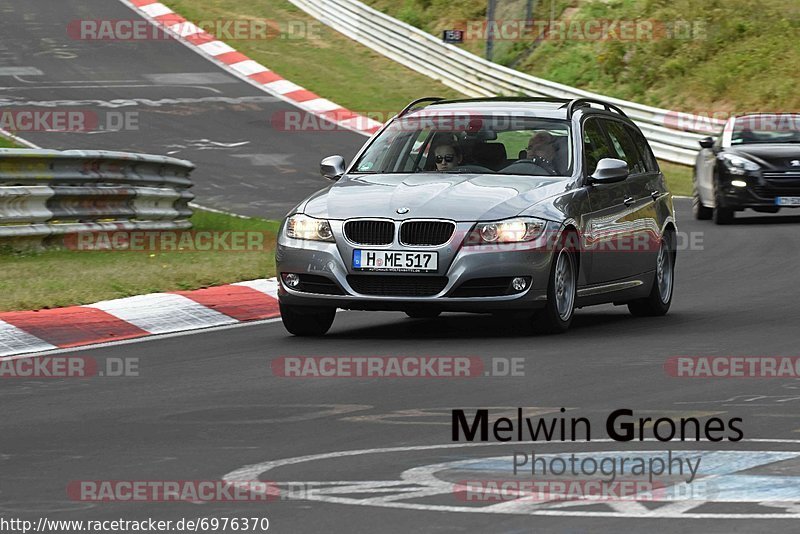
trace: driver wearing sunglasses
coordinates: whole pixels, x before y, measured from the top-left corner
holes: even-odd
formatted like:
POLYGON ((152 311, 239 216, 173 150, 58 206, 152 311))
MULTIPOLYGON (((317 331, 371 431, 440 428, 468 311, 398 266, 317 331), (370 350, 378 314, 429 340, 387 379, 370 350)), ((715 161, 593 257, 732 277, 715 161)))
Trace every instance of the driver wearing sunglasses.
POLYGON ((443 172, 456 170, 461 163, 463 158, 459 145, 449 144, 439 144, 434 150, 434 159, 437 171, 443 172))

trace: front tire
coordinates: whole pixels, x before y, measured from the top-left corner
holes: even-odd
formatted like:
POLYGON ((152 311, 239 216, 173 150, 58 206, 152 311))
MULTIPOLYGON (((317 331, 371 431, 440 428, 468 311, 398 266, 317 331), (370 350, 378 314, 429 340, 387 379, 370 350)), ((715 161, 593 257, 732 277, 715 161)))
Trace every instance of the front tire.
POLYGON ((729 208, 724 207, 721 198, 721 197, 715 185, 715 206, 713 210, 713 220, 716 225, 728 225, 732 223, 734 219, 734 210, 729 208))
POLYGON ((662 316, 667 313, 671 305, 674 283, 674 268, 676 255, 671 234, 666 234, 661 239, 656 265, 656 272, 651 290, 648 297, 630 302, 628 306, 630 313, 635 316, 645 317, 662 316))
POLYGON ((562 242, 555 252, 548 283, 547 300, 544 309, 536 313, 533 318, 533 328, 535 332, 545 334, 556 334, 565 332, 570 327, 574 314, 577 289, 577 264, 575 252, 570 246, 565 246, 562 242))
POLYGON ((335 317, 336 308, 323 308, 300 306, 295 306, 279 303, 280 312, 282 321, 285 328, 288 332, 296 336, 323 336, 331 327, 335 317))
POLYGON ((707 207, 703 205, 700 196, 699 192, 695 184, 693 191, 693 214, 695 219, 700 220, 711 220, 713 213, 713 209, 707 207))

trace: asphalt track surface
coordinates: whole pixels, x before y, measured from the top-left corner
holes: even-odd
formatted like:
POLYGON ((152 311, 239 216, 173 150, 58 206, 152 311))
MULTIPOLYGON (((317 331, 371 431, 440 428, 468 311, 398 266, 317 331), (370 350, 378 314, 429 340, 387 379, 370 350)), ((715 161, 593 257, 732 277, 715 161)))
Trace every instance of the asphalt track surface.
POLYGON ((248 215, 279 219, 304 197, 326 185, 319 173, 319 162, 325 155, 340 154, 349 161, 366 138, 351 131, 278 132, 282 123, 274 120, 295 107, 228 73, 208 59, 174 40, 102 41, 73 39, 67 29, 70 22, 80 19, 137 20, 140 16, 117 0, 0 0, 0 110, 85 111, 89 117, 87 133, 36 131, 19 134, 39 146, 58 149, 107 149, 171 155, 192 161, 199 167, 193 176, 198 204, 248 215), (12 75, 8 67, 25 68, 22 75, 12 75))
MULTIPOLYGON (((670 532, 790 531, 796 528, 796 519, 691 519, 647 517, 584 517, 398 509, 291 499, 265 503, 78 503, 65 497, 65 488, 71 480, 218 480, 244 466, 305 455, 374 448, 443 445, 450 443, 450 409, 477 407, 526 407, 555 410, 562 406, 593 420, 595 437, 604 437, 602 419, 616 408, 629 408, 642 415, 742 417, 745 438, 797 440, 800 429, 800 379, 689 379, 666 376, 664 362, 674 355, 797 355, 797 217, 747 217, 731 228, 690 221, 688 201, 678 201, 680 231, 702 236, 702 249, 680 252, 673 309, 665 318, 635 319, 623 308, 608 306, 580 310, 569 333, 554 337, 526 337, 490 316, 449 314, 434 320, 413 320, 396 313, 341 312, 326 338, 310 339, 290 337, 277 322, 73 352, 97 358, 138 358, 139 377, 0 381, 3 426, 0 450, 0 510, 11 516, 84 519, 206 516, 267 515, 274 531, 297 533, 338 532, 493 532, 654 530, 670 532), (274 375, 269 364, 280 356, 363 356, 436 355, 523 358, 525 376, 458 379, 394 378, 282 378, 274 375)), ((428 464, 493 456, 510 457, 511 450, 596 451, 665 450, 672 449, 798 451, 796 443, 609 444, 594 443, 521 445, 516 447, 418 450, 327 459, 282 467, 261 476, 262 480, 285 482, 361 480, 398 480, 401 471, 428 464)), ((706 505, 705 512, 729 514, 786 512, 754 502, 706 505)), ((781 462, 779 471, 792 478, 799 475, 797 461, 781 462)), ((443 495, 427 503, 463 506, 453 495, 443 495)), ((600 503, 597 514, 612 511, 600 503)))
MULTIPOLYGON (((364 449, 402 449, 304 461, 263 472, 259 479, 280 482, 397 481, 408 468, 498 456, 510 464, 510 451, 596 452, 650 450, 761 451, 800 452, 800 395, 800 379, 688 379, 667 376, 664 361, 676 355, 794 356, 798 355, 798 216, 746 216, 728 228, 691 220, 688 200, 677 200, 679 229, 685 236, 695 235, 695 249, 679 252, 673 308, 667 317, 636 320, 623 308, 608 306, 579 310, 570 333, 553 337, 525 337, 503 320, 487 316, 447 314, 436 320, 413 320, 396 313, 341 312, 328 336, 316 340, 289 337, 278 321, 71 352, 99 359, 138 359, 139 376, 74 379, 0 379, 0 511, 4 517, 63 519, 122 519, 267 516, 273 531, 290 533, 527 532, 642 532, 726 532, 797 531, 797 519, 754 519, 751 514, 798 513, 784 497, 797 492, 800 469, 796 459, 769 464, 769 475, 783 474, 790 482, 781 495, 742 491, 749 501, 692 505, 604 503, 578 508, 544 504, 500 513, 478 512, 448 493, 415 498, 416 510, 401 498, 376 501, 375 488, 333 493, 340 503, 311 496, 264 503, 109 503, 73 501, 65 493, 70 480, 220 480, 245 466, 303 456, 364 449), (629 408, 642 415, 742 417, 745 439, 772 439, 786 442, 694 443, 566 443, 433 449, 450 443, 450 411, 455 408, 494 407, 512 411, 518 406, 551 413, 561 407, 592 420, 595 438, 604 437, 602 421, 613 409, 629 408), (426 356, 433 355, 523 358, 525 376, 458 379, 299 379, 274 376, 270 363, 281 356, 373 356, 426 356)), ((260 150, 296 155, 292 188, 278 189, 274 176, 215 151, 188 151, 179 155, 200 163, 198 194, 216 183, 226 186, 213 198, 221 208, 256 207, 260 195, 217 180, 222 172, 239 173, 237 180, 253 180, 276 210, 293 203, 318 184, 314 169, 297 152, 297 139, 284 140, 257 121, 258 112, 222 107, 214 111, 198 108, 167 114, 141 109, 149 131, 91 135, 40 134, 27 137, 46 146, 112 148, 152 151, 186 138, 205 137, 229 141, 259 139, 260 150)), ((18 54, 17 64, 38 67, 49 81, 92 79, 142 79, 136 72, 213 72, 208 61, 176 44, 106 44, 90 53, 83 50, 73 62, 36 55, 35 36, 49 36, 80 7, 95 18, 131 16, 114 2, 16 2, 0 2, 4 54, 18 54), (24 12, 35 12, 36 23, 26 28, 24 12), (160 46, 157 59, 141 46, 160 46)), ((154 86, 36 89, 14 79, 2 78, 3 97, 30 99, 168 97, 205 94, 202 89, 154 86)), ((308 159, 315 163, 323 153, 356 148, 362 139, 354 134, 331 134, 330 138, 309 136, 308 159)), ((229 96, 255 95, 259 92, 239 82, 214 87, 229 96)), ((284 103, 262 103, 258 108, 267 114, 284 103)))

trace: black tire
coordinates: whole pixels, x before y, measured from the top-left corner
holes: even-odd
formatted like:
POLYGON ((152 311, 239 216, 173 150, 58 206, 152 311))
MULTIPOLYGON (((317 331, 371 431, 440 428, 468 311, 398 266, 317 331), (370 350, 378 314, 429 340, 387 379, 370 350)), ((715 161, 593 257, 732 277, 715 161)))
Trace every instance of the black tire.
POLYGON ((693 191, 693 214, 695 219, 700 220, 711 220, 713 213, 713 209, 703 205, 698 191, 695 184, 693 191))
POLYGON ((555 334, 562 333, 568 330, 573 320, 577 293, 578 265, 575 250, 568 235, 565 244, 564 240, 555 247, 548 283, 547 299, 544 309, 537 311, 533 317, 532 328, 535 333, 544 334, 555 334), (568 277, 560 279, 557 270, 561 270, 560 259, 569 264, 569 274, 561 272, 568 277))
POLYGON ((323 336, 330 328, 335 318, 336 308, 324 308, 300 306, 293 306, 279 303, 281 318, 284 326, 288 332, 296 336, 323 336))
POLYGON ((406 311, 405 313, 409 318, 416 319, 432 319, 438 317, 441 313, 441 311, 430 311, 417 310, 413 311, 406 311))
POLYGON ((715 206, 713 210, 713 220, 716 225, 727 225, 732 223, 734 219, 734 210, 726 207, 725 208, 715 185, 715 206))
POLYGON ((663 316, 670 310, 674 286, 674 270, 676 257, 675 242, 673 234, 669 233, 661 238, 659 254, 657 261, 656 272, 650 294, 645 298, 636 300, 628 303, 629 312, 634 316, 645 317, 663 316), (668 283, 664 284, 665 280, 664 276, 668 276, 668 283), (662 259, 668 263, 662 265, 662 259))

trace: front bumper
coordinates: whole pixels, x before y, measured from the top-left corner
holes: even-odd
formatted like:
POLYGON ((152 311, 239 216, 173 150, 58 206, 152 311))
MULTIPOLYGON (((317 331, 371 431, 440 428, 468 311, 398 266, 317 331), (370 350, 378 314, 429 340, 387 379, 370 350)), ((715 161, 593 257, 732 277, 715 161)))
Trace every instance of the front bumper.
POLYGON ((743 176, 727 175, 723 176, 719 185, 723 207, 738 210, 750 208, 772 211, 776 211, 780 208, 789 207, 800 207, 796 206, 779 205, 776 199, 782 197, 800 197, 800 179, 774 178, 764 176, 760 170, 743 176), (746 186, 742 187, 731 185, 734 180, 746 181, 746 186))
MULTIPOLYGON (((549 223, 542 237, 529 243, 503 245, 461 247, 459 236, 442 246, 424 249, 439 251, 439 268, 437 272, 421 274, 376 272, 364 272, 353 269, 350 260, 353 249, 368 249, 372 247, 349 245, 341 233, 341 225, 331 221, 337 243, 298 240, 287 238, 282 231, 275 251, 279 284, 278 295, 281 303, 300 306, 320 306, 362 310, 425 310, 484 312, 541 308, 545 304, 552 256, 552 240, 548 243, 547 237, 558 229, 557 223, 549 223), (348 280, 348 276, 402 277, 402 282, 409 284, 416 277, 436 277, 442 281, 443 287, 430 296, 379 295, 359 293, 348 280), (530 281, 525 290, 494 296, 461 296, 464 292, 463 283, 480 279, 514 278, 525 277, 530 281), (335 283, 338 294, 311 293, 290 288, 282 281, 285 273, 322 277, 335 283)), ((455 234, 461 236, 473 225, 466 222, 455 234)), ((400 250, 419 250, 396 243, 390 248, 400 250)))

